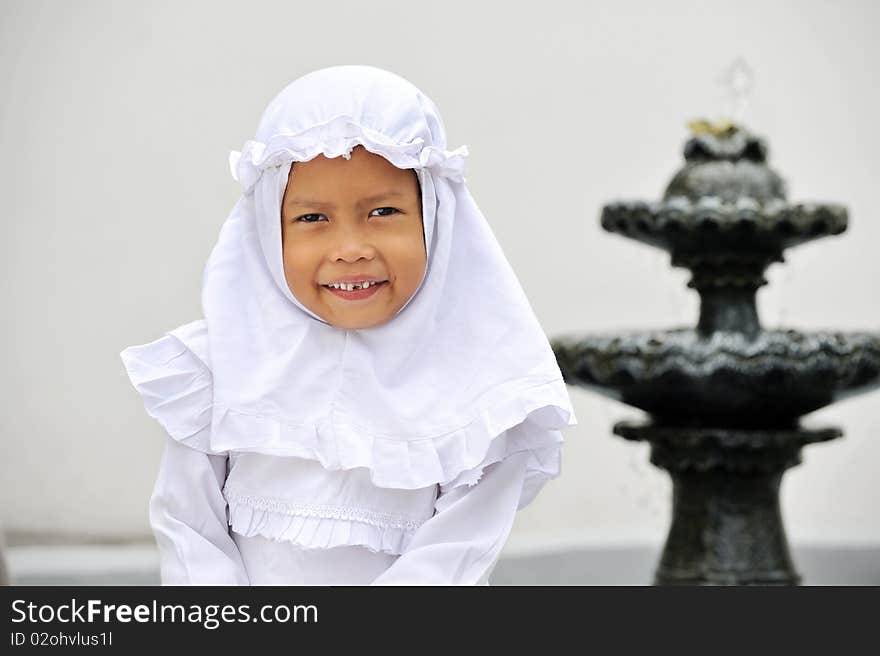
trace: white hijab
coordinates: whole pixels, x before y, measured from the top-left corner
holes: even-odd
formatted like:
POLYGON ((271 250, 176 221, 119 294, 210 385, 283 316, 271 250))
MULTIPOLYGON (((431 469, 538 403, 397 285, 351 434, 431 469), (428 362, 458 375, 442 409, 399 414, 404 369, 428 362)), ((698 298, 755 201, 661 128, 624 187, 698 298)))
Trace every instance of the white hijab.
MULTIPOLYGON (((213 388, 210 429, 201 447, 210 454, 237 451, 314 459, 328 469, 368 468, 376 486, 412 489, 466 478, 471 485, 480 474, 467 471, 520 450, 532 450, 535 470, 558 475, 561 428, 577 424, 568 393, 549 343, 508 261, 464 182, 465 146, 448 152, 444 125, 436 105, 414 85, 393 73, 369 66, 349 65, 320 69, 291 82, 266 107, 254 139, 230 155, 230 169, 244 191, 225 222, 204 271, 202 299, 208 345, 189 345, 210 369, 213 388), (427 268, 418 290, 392 319, 377 327, 349 330, 334 327, 302 305, 287 286, 283 268, 280 211, 291 163, 307 161, 318 155, 347 157, 358 143, 400 168, 415 168, 421 185, 427 268)), ((186 330, 175 333, 186 344, 186 330)))

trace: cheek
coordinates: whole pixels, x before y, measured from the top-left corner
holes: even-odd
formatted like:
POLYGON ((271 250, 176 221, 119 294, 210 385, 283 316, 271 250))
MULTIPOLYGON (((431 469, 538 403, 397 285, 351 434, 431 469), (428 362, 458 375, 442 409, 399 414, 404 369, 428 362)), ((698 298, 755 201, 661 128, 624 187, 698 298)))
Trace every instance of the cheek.
POLYGON ((311 255, 309 249, 302 245, 294 246, 287 242, 283 247, 282 251, 285 275, 290 285, 296 285, 304 288, 308 286, 313 276, 314 268, 311 255))
POLYGON ((426 263, 426 258, 423 238, 419 234, 418 236, 410 238, 400 243, 396 252, 396 266, 399 276, 417 284, 424 272, 426 263))

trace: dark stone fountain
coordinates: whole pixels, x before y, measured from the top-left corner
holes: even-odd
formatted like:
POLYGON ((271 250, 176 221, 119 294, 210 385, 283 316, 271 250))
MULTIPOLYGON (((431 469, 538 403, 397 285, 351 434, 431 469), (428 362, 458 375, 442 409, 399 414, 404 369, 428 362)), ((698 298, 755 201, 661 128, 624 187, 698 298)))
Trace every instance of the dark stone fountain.
POLYGON ((695 123, 684 149, 685 165, 674 176, 660 202, 617 202, 604 206, 600 222, 604 229, 669 251, 672 266, 687 267, 693 274, 688 285, 700 294, 700 316, 696 328, 590 336, 561 336, 551 341, 566 382, 589 389, 648 412, 650 422, 617 422, 612 431, 623 438, 651 443, 651 463, 668 471, 673 479, 673 518, 654 584, 799 584, 790 554, 779 507, 779 487, 784 470, 800 463, 801 447, 843 435, 837 427, 805 428, 799 417, 844 398, 880 386, 880 334, 762 329, 756 307, 756 291, 767 282, 763 273, 772 262, 783 262, 783 250, 815 239, 842 233, 847 227, 847 210, 839 204, 788 203, 784 180, 767 165, 766 143, 735 124, 695 123))

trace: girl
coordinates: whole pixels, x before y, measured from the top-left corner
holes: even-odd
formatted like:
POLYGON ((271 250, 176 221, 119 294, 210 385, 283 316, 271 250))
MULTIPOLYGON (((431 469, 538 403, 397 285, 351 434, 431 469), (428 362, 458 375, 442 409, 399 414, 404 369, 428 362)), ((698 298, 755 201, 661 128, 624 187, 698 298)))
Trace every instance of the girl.
POLYGON ((203 273, 203 319, 173 329, 156 341, 121 351, 123 363, 149 414, 163 426, 168 435, 148 510, 159 548, 162 584, 486 584, 516 516, 560 470, 561 429, 577 424, 568 393, 549 343, 500 247, 464 182, 465 146, 447 151, 445 129, 436 105, 409 81, 378 68, 350 65, 319 69, 292 82, 266 107, 254 139, 230 157, 231 170, 243 192, 223 226, 203 273))

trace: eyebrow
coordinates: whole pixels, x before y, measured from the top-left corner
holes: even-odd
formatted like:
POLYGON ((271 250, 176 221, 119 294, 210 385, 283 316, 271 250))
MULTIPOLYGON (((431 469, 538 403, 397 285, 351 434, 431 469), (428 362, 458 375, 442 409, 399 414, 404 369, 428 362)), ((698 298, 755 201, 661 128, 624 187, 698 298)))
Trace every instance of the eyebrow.
MULTIPOLYGON (((331 202, 299 198, 291 198, 285 205, 292 206, 327 208, 334 208, 335 204, 331 202)), ((404 193, 396 191, 386 191, 363 198, 358 201, 357 205, 364 205, 373 203, 385 199, 405 196, 404 193)))

